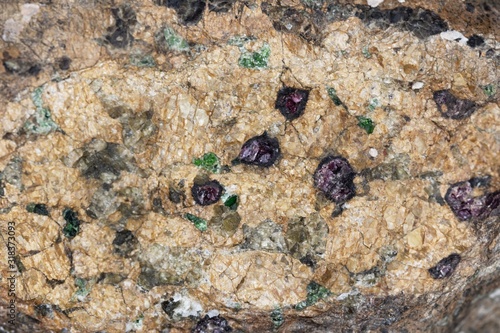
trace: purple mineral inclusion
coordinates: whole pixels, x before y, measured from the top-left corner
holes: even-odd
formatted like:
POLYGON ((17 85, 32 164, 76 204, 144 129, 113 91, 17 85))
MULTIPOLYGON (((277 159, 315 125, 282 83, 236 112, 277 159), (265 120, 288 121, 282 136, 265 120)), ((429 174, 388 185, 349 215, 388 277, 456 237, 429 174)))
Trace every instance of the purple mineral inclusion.
POLYGON ((192 188, 192 195, 195 202, 200 205, 205 206, 210 205, 216 203, 220 199, 222 195, 224 190, 222 186, 219 182, 215 180, 210 180, 212 181, 207 181, 203 183, 195 183, 192 188))
POLYGON ((429 269, 428 270, 432 278, 437 279, 441 279, 449 277, 455 270, 461 259, 460 254, 453 253, 450 255, 442 259, 434 266, 429 269))
POLYGON ((345 202, 350 199, 355 195, 355 189, 354 182, 355 172, 349 163, 345 158, 338 156, 328 156, 321 161, 314 174, 314 186, 325 194, 327 198, 337 203, 345 202))
POLYGON ((466 118, 476 111, 477 107, 476 103, 472 101, 465 99, 461 99, 456 97, 448 90, 442 90, 434 92, 433 97, 439 111, 444 117, 448 118, 457 119, 461 119, 466 118))
POLYGON ((268 167, 274 164, 280 154, 279 142, 276 138, 272 138, 267 135, 267 132, 262 135, 253 137, 244 143, 237 158, 241 163, 260 166, 263 167, 268 167))
POLYGON ((205 317, 198 321, 196 325, 191 332, 194 333, 220 333, 231 332, 233 331, 226 319, 220 316, 209 317, 207 314, 205 317))
POLYGON ((498 191, 479 196, 474 196, 473 193, 474 188, 480 186, 480 185, 475 184, 474 178, 468 181, 464 181, 453 184, 449 187, 445 196, 445 200, 457 218, 462 221, 465 221, 473 219, 484 219, 490 216, 500 214, 500 191, 498 191))
POLYGON ((284 87, 279 90, 275 104, 275 108, 279 110, 285 118, 289 120, 293 120, 301 116, 305 109, 308 99, 309 94, 309 90, 297 89, 288 87, 284 87))

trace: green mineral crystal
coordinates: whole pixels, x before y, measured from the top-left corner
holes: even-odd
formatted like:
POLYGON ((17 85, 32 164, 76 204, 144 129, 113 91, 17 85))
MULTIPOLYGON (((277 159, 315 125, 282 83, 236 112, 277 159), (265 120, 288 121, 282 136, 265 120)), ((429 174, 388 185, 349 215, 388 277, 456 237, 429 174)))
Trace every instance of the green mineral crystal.
POLYGON ((207 221, 202 218, 201 218, 189 213, 187 213, 184 215, 184 219, 185 218, 194 224, 197 229, 203 232, 207 230, 207 221))
POLYGON ((245 68, 256 69, 262 69, 267 67, 270 55, 270 47, 266 42, 259 51, 253 52, 246 52, 242 53, 238 61, 239 65, 245 68))
POLYGON ((220 161, 218 157, 214 153, 210 152, 205 154, 200 158, 194 158, 193 160, 193 164, 198 167, 202 168, 210 172, 215 173, 219 173, 221 169, 220 161))
POLYGON ((334 103, 335 105, 339 106, 343 104, 342 102, 337 95, 336 91, 335 89, 331 87, 327 87, 326 89, 328 94, 330 98, 334 103))
POLYGON ((332 294, 328 289, 313 281, 311 281, 307 287, 307 295, 306 300, 302 301, 295 305, 295 309, 302 310, 317 303, 318 301, 327 297, 332 294))
POLYGON ((369 118, 363 116, 359 116, 357 117, 358 121, 358 126, 364 129, 368 134, 372 134, 374 130, 375 126, 374 122, 369 118))

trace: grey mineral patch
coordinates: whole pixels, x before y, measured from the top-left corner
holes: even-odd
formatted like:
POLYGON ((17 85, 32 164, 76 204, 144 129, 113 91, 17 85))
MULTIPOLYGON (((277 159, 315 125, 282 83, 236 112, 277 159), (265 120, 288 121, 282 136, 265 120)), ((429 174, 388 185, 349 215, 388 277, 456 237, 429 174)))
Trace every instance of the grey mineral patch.
POLYGON ((184 185, 185 185, 183 179, 176 184, 174 183, 173 182, 169 184, 169 188, 168 197, 171 202, 175 204, 178 204, 185 201, 186 197, 184 185))
POLYGON ((137 153, 143 151, 148 143, 151 143, 158 130, 157 126, 154 124, 153 119, 154 112, 150 110, 142 112, 135 112, 127 106, 119 102, 114 101, 111 96, 102 96, 102 103, 104 108, 111 118, 116 119, 122 124, 122 139, 125 146, 130 150, 137 153))
POLYGON ((118 179, 122 171, 134 172, 139 171, 135 164, 135 160, 132 154, 125 146, 114 143, 109 143, 99 139, 93 139, 83 147, 79 149, 81 151, 77 152, 82 156, 71 166, 80 170, 82 177, 98 179, 106 183, 111 183, 117 179, 118 179))
POLYGON ((116 191, 112 189, 111 185, 104 183, 94 194, 91 200, 91 203, 86 211, 87 215, 95 219, 105 219, 115 212, 120 212, 122 218, 120 222, 123 222, 127 219, 137 217, 146 213, 145 200, 141 189, 134 187, 129 187, 116 191))
POLYGON ((289 221, 286 236, 287 247, 294 258, 298 259, 305 264, 314 268, 318 259, 319 261, 326 250, 326 238, 328 234, 328 226, 322 217, 319 214, 315 213, 305 217, 299 217, 289 221))
POLYGON ((154 244, 143 250, 139 257, 141 264, 141 273, 138 279, 138 284, 146 289, 150 289, 156 286, 163 285, 182 285, 186 287, 196 287, 202 276, 202 256, 191 249, 180 247, 170 247, 154 244))
POLYGON ((121 256, 126 257, 131 255, 134 250, 138 248, 138 241, 134 234, 130 230, 126 230, 117 231, 114 239, 112 243, 114 248, 114 252, 121 256))
POLYGON ((122 133, 123 142, 126 147, 135 152, 140 152, 144 150, 146 145, 147 145, 157 132, 157 126, 152 122, 153 112, 151 111, 147 111, 142 113, 128 116, 120 119, 123 128, 122 133))
POLYGON ((145 204, 145 200, 143 195, 141 189, 134 187, 128 187, 123 189, 118 192, 119 198, 122 201, 118 208, 118 209, 126 219, 128 217, 138 216, 146 213, 145 204))
POLYGON ((258 250, 272 252, 288 252, 287 247, 283 233, 282 227, 269 219, 266 219, 254 228, 244 225, 243 226, 243 230, 245 241, 242 246, 242 248, 254 250, 258 250))
POLYGON ((224 236, 229 237, 233 235, 237 231, 241 221, 241 217, 238 212, 232 210, 228 207, 219 205, 214 207, 214 216, 210 220, 209 226, 218 233, 224 236))
POLYGON ((406 153, 398 155, 388 162, 377 165, 376 167, 363 170, 361 173, 369 182, 376 179, 387 180, 401 180, 410 178, 410 175, 408 169, 410 162, 410 158, 406 153))
POLYGON ((0 172, 0 182, 8 183, 14 186, 20 190, 24 189, 23 188, 22 181, 22 158, 15 156, 9 161, 3 171, 0 172))
POLYGON ((387 245, 380 248, 378 252, 379 252, 380 259, 375 266, 367 270, 357 273, 352 273, 351 277, 355 286, 358 287, 368 287, 376 285, 380 280, 386 273, 387 269, 387 265, 393 261, 396 257, 398 255, 398 251, 396 247, 392 245, 387 245))
POLYGON ((109 272, 103 273, 105 272, 101 273, 98 280, 97 279, 97 283, 113 285, 116 286, 121 282, 127 278, 127 277, 128 276, 111 272, 109 272))
POLYGON ((87 210, 87 214, 92 217, 98 219, 105 218, 117 211, 119 204, 116 192, 111 189, 108 189, 100 187, 94 194, 92 198, 90 206, 87 210))

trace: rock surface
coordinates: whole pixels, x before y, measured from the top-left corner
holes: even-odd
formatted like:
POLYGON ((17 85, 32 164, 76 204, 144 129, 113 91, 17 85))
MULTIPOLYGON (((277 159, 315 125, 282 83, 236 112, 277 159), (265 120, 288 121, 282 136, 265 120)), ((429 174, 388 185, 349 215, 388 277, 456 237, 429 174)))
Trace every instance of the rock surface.
POLYGON ((1 240, 0 332, 313 332, 360 331, 405 332, 498 332, 500 276, 500 159, 500 42, 499 5, 485 0, 456 1, 274 0, 225 1, 213 0, 114 0, 43 0, 37 3, 11 2, 0 4, 0 222, 1 240), (315 186, 314 173, 326 156, 342 156, 349 164, 349 200, 332 200, 315 186), (272 146, 272 163, 235 163, 245 142, 264 133, 280 144, 272 146), (196 204, 191 188, 209 178, 221 186, 209 205, 196 204), (449 188, 466 183, 468 191, 456 204, 449 200, 449 188), (8 321, 8 304, 14 299, 18 315, 13 326, 8 321), (9 295, 8 275, 15 277, 15 297, 9 295), (289 99, 277 100, 285 87, 294 87, 289 99), (459 218, 469 204, 479 213, 459 218), (447 40, 448 31, 461 33, 461 40, 447 40), (283 111, 287 106, 296 111, 293 116, 283 111))

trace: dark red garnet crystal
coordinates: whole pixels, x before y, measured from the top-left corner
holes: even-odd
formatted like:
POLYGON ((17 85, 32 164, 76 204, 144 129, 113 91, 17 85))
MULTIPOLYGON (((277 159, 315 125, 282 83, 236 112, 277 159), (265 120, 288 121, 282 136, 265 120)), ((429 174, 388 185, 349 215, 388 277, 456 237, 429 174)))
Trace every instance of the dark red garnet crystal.
POLYGON ((482 186, 477 182, 475 177, 467 181, 464 181, 453 184, 449 187, 445 196, 445 200, 457 218, 462 221, 465 221, 473 219, 484 219, 490 216, 495 216, 500 214, 500 191, 489 193, 479 196, 473 196, 474 188, 482 186))
POLYGON ((269 167, 274 164, 280 155, 279 143, 277 139, 269 137, 266 132, 262 135, 253 137, 244 143, 239 154, 238 158, 236 160, 242 163, 246 164, 255 165, 263 167, 269 167))
POLYGON ((305 109, 308 99, 309 94, 309 90, 298 89, 289 87, 284 87, 279 90, 275 104, 275 108, 278 109, 287 120, 293 120, 301 116, 305 109))
POLYGON ((454 253, 442 259, 434 266, 429 269, 428 270, 432 278, 437 279, 441 279, 449 277, 455 270, 461 260, 461 255, 454 253))
POLYGON ((355 195, 355 189, 354 182, 355 172, 349 163, 345 158, 338 156, 328 156, 321 161, 314 174, 314 186, 325 194, 327 198, 337 203, 345 202, 350 199, 355 195))
POLYGON ((195 182, 191 190, 194 201, 198 204, 204 206, 210 205, 216 203, 221 197, 223 193, 224 189, 218 181, 214 180, 209 180, 202 182, 195 182))
POLYGON ((484 205, 485 197, 473 197, 473 187, 469 181, 464 181, 462 182, 456 183, 450 186, 445 196, 445 200, 448 204, 453 212, 459 220, 464 221, 468 220, 474 217, 478 217, 481 213, 482 209, 484 205))

